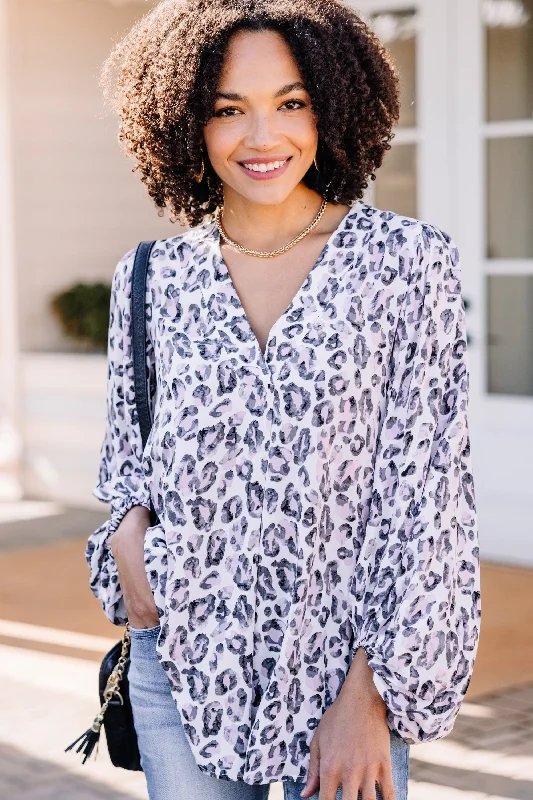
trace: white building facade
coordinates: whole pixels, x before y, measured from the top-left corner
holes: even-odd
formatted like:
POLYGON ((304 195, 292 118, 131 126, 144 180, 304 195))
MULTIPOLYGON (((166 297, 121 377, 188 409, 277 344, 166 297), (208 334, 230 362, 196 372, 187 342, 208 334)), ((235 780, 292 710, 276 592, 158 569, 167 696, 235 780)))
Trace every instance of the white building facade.
MULTIPOLYGON (((51 294, 79 280, 109 280, 118 257, 142 239, 172 235, 177 229, 155 212, 144 189, 116 144, 116 120, 104 113, 97 81, 100 65, 116 39, 152 4, 139 0, 0 0, 1 65, 0 70, 0 261, 1 293, 0 489, 7 497, 21 487, 25 494, 90 505, 103 427, 106 369, 104 356, 73 353, 48 308, 51 294)), ((392 148, 367 196, 375 205, 429 221, 449 232, 459 246, 463 268, 463 293, 468 302, 472 443, 482 558, 533 566, 533 359, 533 0, 357 0, 352 4, 368 19, 388 46, 402 78, 403 111, 392 148)))

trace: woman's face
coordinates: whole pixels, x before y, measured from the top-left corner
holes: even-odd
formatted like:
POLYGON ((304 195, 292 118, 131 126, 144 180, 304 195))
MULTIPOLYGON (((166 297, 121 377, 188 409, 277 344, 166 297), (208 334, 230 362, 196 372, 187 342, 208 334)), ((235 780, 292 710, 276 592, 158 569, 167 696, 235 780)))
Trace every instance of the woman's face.
POLYGON ((282 203, 299 184, 313 162, 317 147, 317 130, 309 96, 303 85, 302 77, 290 49, 281 35, 271 31, 257 32, 239 31, 231 38, 217 89, 214 113, 204 129, 204 136, 210 163, 223 182, 225 191, 232 190, 251 202, 270 205, 282 203))

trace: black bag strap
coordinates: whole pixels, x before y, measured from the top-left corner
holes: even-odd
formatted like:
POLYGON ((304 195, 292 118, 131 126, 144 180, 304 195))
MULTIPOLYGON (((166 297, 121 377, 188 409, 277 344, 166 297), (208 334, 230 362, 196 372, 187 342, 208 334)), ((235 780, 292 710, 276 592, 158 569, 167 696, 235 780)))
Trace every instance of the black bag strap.
MULTIPOLYGON (((132 274, 131 307, 132 340, 133 352, 134 384, 135 399, 143 449, 146 445, 152 426, 152 416, 148 391, 149 381, 149 373, 147 364, 146 343, 146 291, 147 275, 150 257, 155 241, 141 242, 138 246, 135 256, 132 274)), ((151 525, 156 525, 159 521, 152 504, 150 514, 151 525)))

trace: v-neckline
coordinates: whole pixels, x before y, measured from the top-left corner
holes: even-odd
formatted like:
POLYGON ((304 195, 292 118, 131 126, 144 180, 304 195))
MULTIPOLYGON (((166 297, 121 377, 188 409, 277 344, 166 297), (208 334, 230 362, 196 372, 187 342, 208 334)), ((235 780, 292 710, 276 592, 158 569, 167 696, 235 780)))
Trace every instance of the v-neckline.
POLYGON ((214 243, 214 253, 221 276, 230 287, 244 321, 259 354, 259 358, 265 366, 270 343, 278 326, 293 310, 298 298, 304 290, 312 274, 323 261, 338 234, 343 231, 349 219, 355 216, 362 202, 358 200, 352 205, 328 238, 318 257, 306 275, 287 307, 275 321, 268 332, 264 352, 260 346, 259 341, 249 320, 226 263, 221 250, 221 235, 215 223, 213 223, 214 243))

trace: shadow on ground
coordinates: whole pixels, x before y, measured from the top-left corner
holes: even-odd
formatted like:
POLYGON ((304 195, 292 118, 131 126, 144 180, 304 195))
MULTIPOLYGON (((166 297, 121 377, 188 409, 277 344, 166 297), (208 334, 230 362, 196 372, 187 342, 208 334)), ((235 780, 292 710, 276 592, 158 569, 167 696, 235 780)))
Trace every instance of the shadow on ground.
POLYGON ((12 746, 0 744, 0 797, 8 800, 131 800, 132 794, 123 794, 96 782, 72 774, 49 762, 31 757, 12 746))
POLYGON ((0 551, 6 552, 37 547, 42 547, 53 543, 86 537, 104 523, 109 517, 105 506, 102 506, 103 511, 68 508, 58 514, 30 519, 12 520, 0 525, 0 551))

